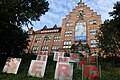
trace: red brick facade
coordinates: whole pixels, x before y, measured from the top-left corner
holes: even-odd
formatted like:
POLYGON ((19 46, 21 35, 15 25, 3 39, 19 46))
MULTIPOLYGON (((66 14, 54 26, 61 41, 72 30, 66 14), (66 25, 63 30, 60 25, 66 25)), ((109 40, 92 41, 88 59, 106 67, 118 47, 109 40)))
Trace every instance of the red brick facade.
POLYGON ((75 38, 74 40, 75 35, 75 31, 76 23, 79 22, 85 22, 86 24, 86 39, 85 43, 86 43, 90 46, 91 50, 91 52, 94 52, 94 50, 98 51, 98 48, 96 46, 96 39, 95 34, 96 36, 96 31, 99 30, 101 22, 101 17, 100 15, 96 15, 98 14, 82 3, 79 3, 78 6, 74 7, 76 8, 72 10, 73 11, 69 13, 69 15, 65 16, 67 17, 62 20, 62 27, 59 27, 59 29, 56 25, 52 28, 47 28, 46 25, 43 29, 35 31, 35 32, 32 33, 34 34, 30 34, 30 41, 31 39, 29 46, 28 45, 29 52, 35 53, 39 53, 39 51, 43 50, 44 52, 44 50, 49 52, 50 53, 55 50, 64 51, 70 51, 71 45, 75 43, 75 38), (83 10, 83 19, 80 20, 79 18, 81 10, 82 12, 83 10), (49 41, 45 41, 45 36, 49 36, 51 38, 49 38, 50 40, 49 41), (37 43, 36 41, 36 37, 38 41, 37 43), (56 38, 56 42, 55 40, 56 38), (44 45, 44 49, 43 47, 44 45))

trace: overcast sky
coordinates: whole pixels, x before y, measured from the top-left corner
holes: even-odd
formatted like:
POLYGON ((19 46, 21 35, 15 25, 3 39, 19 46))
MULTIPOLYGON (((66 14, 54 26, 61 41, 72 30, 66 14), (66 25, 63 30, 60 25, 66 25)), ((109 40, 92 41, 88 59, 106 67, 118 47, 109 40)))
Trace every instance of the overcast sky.
MULTIPOLYGON (((75 6, 77 6, 80 1, 81 0, 48 0, 49 4, 49 8, 50 8, 48 12, 46 12, 46 14, 40 17, 40 21, 34 22, 33 21, 34 26, 34 30, 42 29, 45 25, 49 27, 53 27, 56 23, 58 27, 61 27, 62 23, 62 19, 66 17, 66 15, 68 15, 72 10, 73 8, 74 10, 75 6)), ((106 19, 110 19, 110 17, 108 13, 109 12, 113 10, 114 3, 116 3, 118 1, 120 1, 120 0, 84 0, 83 1, 85 4, 86 5, 92 9, 100 15, 101 15, 102 22, 106 19)), ((32 25, 28 26, 31 27, 31 26, 32 25)), ((23 28, 26 29, 26 27, 23 28)))

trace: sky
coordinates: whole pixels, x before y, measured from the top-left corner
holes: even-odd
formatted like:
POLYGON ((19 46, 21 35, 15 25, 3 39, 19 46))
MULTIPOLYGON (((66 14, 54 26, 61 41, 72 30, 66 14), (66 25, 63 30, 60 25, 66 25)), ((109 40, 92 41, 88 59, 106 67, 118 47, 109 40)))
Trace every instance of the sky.
MULTIPOLYGON (((72 10, 73 8, 74 10, 75 6, 77 6, 80 1, 81 0, 47 0, 49 3, 49 8, 50 8, 48 12, 45 13, 45 15, 43 15, 40 17, 40 21, 32 22, 34 26, 33 27, 34 30, 38 30, 43 28, 45 25, 50 28, 54 26, 55 24, 59 27, 61 27, 62 23, 62 19, 66 17, 66 15, 68 15, 72 10)), ((106 19, 111 19, 111 18, 108 13, 109 11, 110 13, 113 9, 114 3, 116 3, 118 1, 120 1, 120 0, 83 0, 84 4, 88 6, 89 7, 95 11, 93 12, 97 12, 98 15, 101 15, 102 22, 106 19)), ((27 30, 27 27, 24 26, 23 29, 27 30)), ((30 24, 29 27, 32 27, 30 24)))

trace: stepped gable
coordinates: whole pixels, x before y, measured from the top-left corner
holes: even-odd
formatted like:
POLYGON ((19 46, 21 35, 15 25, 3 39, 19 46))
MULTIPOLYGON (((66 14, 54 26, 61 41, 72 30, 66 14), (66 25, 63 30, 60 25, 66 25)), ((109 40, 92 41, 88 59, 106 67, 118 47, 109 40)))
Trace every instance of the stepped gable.
POLYGON ((71 17, 77 17, 75 16, 79 15, 80 7, 82 10, 82 6, 83 8, 84 13, 91 12, 89 14, 85 14, 86 16, 100 16, 102 15, 98 15, 97 12, 96 13, 93 9, 89 9, 91 8, 86 5, 83 4, 85 3, 78 3, 77 7, 76 5, 74 9, 72 9, 71 13, 70 11, 68 15, 66 15, 66 17, 62 20, 66 19, 69 20, 67 19, 71 19, 71 17), (93 14, 94 14, 95 15, 93 15, 93 14))

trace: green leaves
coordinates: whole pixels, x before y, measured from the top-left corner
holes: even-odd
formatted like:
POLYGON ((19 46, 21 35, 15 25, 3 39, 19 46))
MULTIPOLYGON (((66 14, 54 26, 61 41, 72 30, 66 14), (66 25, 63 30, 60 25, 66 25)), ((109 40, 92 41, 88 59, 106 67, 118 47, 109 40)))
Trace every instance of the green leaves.
POLYGON ((1 5, 0 6, 0 16, 1 14, 0 19, 1 20, 3 19, 8 22, 12 22, 14 24, 15 22, 18 26, 22 26, 21 25, 30 23, 30 21, 39 21, 39 17, 43 14, 45 14, 45 12, 47 12, 49 8, 48 9, 49 3, 45 0, 5 0, 5 4, 1 5), (3 16, 4 18, 1 17, 3 16))
POLYGON ((100 32, 99 30, 97 37, 98 35, 99 42, 99 46, 101 49, 101 50, 106 52, 107 53, 111 52, 114 53, 119 53, 120 51, 119 52, 120 46, 120 26, 119 28, 120 24, 120 2, 117 2, 113 8, 115 9, 111 12, 110 13, 111 16, 113 16, 113 19, 104 21, 105 22, 101 25, 100 32))
POLYGON ((21 28, 14 25, 8 24, 6 25, 2 28, 1 26, 0 29, 0 35, 1 33, 0 38, 1 36, 0 41, 0 53, 14 54, 18 54, 22 52, 24 48, 25 49, 26 49, 28 44, 27 40, 28 36, 26 32, 21 29, 21 28))
POLYGON ((44 0, 4 0, 4 3, 0 4, 0 53, 15 54, 20 53, 25 49, 26 49, 28 44, 27 39, 28 36, 26 32, 22 30, 21 26, 24 25, 28 25, 29 23, 32 24, 31 20, 32 21, 36 21, 41 20, 38 18, 47 12, 49 8, 48 9, 49 4, 48 1, 44 0))

